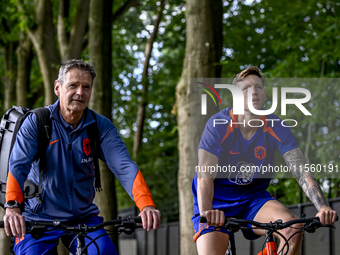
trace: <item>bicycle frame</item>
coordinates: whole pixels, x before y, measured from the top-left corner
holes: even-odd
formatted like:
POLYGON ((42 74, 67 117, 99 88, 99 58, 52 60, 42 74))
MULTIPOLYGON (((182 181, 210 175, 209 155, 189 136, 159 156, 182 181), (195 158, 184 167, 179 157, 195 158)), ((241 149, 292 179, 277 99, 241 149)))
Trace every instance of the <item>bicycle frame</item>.
MULTIPOLYGON (((264 249, 256 255, 277 255, 277 246, 275 241, 274 240, 273 233, 268 231, 266 231, 266 244, 264 249)), ((236 248, 234 235, 230 235, 229 239, 230 245, 227 250, 226 255, 236 255, 236 248), (230 253, 229 251, 230 249, 230 253)))
POLYGON ((268 229, 266 232, 266 247, 257 255, 277 255, 277 246, 275 241, 274 240, 273 233, 271 232, 269 233, 268 229))
POLYGON ((83 236, 79 234, 77 236, 77 242, 76 255, 88 255, 87 249, 84 249, 85 245, 85 240, 84 236, 83 236))

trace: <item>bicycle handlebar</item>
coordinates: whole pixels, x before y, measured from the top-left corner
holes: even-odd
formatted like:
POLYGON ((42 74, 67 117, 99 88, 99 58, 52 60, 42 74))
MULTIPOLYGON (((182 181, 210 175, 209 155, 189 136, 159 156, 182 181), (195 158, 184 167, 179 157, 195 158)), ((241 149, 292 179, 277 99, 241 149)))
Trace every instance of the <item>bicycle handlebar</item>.
MULTIPOLYGON (((320 227, 327 227, 336 228, 332 225, 321 225, 319 217, 303 218, 297 219, 283 223, 281 219, 274 221, 276 222, 262 223, 251 220, 239 219, 235 219, 227 217, 225 217, 225 222, 223 226, 219 226, 217 227, 228 228, 236 231, 240 229, 242 224, 247 224, 252 225, 259 228, 271 230, 279 230, 290 227, 291 226, 298 223, 311 224, 313 224, 312 225, 314 229, 320 227)), ((205 217, 201 217, 200 219, 200 223, 207 223, 207 219, 205 217)), ((336 221, 338 221, 338 217, 337 215, 336 221)))
MULTIPOLYGON (((320 221, 319 217, 304 218, 304 217, 283 223, 281 219, 274 221, 276 222, 262 223, 251 220, 240 219, 236 219, 225 217, 225 222, 222 226, 218 226, 214 228, 221 228, 226 229, 231 232, 234 233, 241 229, 249 229, 254 228, 245 225, 250 225, 266 230, 266 244, 272 242, 273 234, 276 233, 283 238, 284 244, 280 252, 274 254, 280 254, 284 252, 284 248, 286 247, 286 254, 288 254, 289 248, 289 240, 295 235, 304 231, 310 233, 314 233, 317 228, 324 227, 335 228, 335 225, 322 225, 320 221), (289 227, 298 223, 303 223, 303 226, 298 228, 294 228, 298 230, 287 239, 283 234, 278 231, 289 227)), ((205 217, 201 217, 200 220, 201 223, 207 223, 207 219, 205 217)), ((339 220, 337 216, 336 221, 339 220)), ((268 252, 264 254, 269 254, 268 252)), ((276 245, 275 250, 276 252, 276 245)))
MULTIPOLYGON (((26 221, 26 228, 28 233, 34 230, 40 229, 53 228, 59 228, 66 231, 80 233, 89 232, 93 232, 103 228, 107 226, 112 226, 119 228, 125 228, 124 233, 131 234, 135 228, 143 227, 135 224, 142 223, 141 217, 129 217, 125 219, 110 220, 103 222, 97 225, 89 226, 85 224, 71 225, 67 225, 67 223, 64 223, 59 220, 47 221, 26 221)), ((0 228, 4 228, 4 222, 0 220, 0 228)))

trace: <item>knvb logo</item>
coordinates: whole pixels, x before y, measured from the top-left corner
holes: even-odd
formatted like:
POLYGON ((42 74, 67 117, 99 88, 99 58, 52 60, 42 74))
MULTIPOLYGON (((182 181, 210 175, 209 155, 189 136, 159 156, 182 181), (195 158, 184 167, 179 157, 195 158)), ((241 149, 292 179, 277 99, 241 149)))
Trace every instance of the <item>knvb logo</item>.
MULTIPOLYGON (((313 115, 301 104, 307 103, 311 98, 311 94, 309 90, 303 88, 291 87, 282 87, 281 90, 281 115, 286 115, 286 108, 287 104, 293 104, 297 106, 305 115, 313 115), (303 98, 295 99, 291 99, 287 98, 287 93, 301 93, 306 96, 303 98)), ((235 85, 223 84, 215 84, 213 88, 205 83, 196 82, 204 85, 212 90, 218 98, 222 106, 221 100, 218 94, 214 88, 222 89, 228 89, 232 93, 233 103, 233 113, 237 115, 244 115, 244 96, 241 89, 235 85)), ((259 110, 255 109, 252 103, 252 89, 248 87, 248 105, 249 111, 256 115, 267 115, 271 114, 276 110, 277 106, 277 88, 273 86, 273 97, 272 107, 267 110, 259 110)), ((206 116, 207 112, 207 98, 206 94, 201 94, 201 114, 206 116)), ((209 94, 213 99, 216 105, 217 105, 215 100, 212 94, 208 90, 204 89, 198 87, 209 94)))

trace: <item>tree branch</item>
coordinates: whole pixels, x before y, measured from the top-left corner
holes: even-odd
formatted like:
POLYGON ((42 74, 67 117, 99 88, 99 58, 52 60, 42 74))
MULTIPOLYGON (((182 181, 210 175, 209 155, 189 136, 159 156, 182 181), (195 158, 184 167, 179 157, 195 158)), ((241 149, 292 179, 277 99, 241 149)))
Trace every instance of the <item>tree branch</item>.
POLYGON ((72 58, 76 59, 80 58, 83 48, 84 38, 88 24, 88 20, 90 8, 90 0, 79 0, 78 2, 76 15, 75 16, 70 34, 69 47, 69 58, 74 59, 72 58))
POLYGON ((141 5, 139 0, 128 0, 115 12, 114 13, 112 17, 112 22, 114 22, 120 18, 129 8, 141 5))
POLYGON ((5 18, 2 18, 1 20, 1 24, 4 29, 4 31, 7 31, 5 32, 10 33, 10 30, 9 26, 8 26, 5 18))
POLYGON ((58 18, 57 25, 57 29, 59 48, 62 62, 66 61, 68 57, 68 39, 66 34, 65 25, 65 20, 68 16, 69 4, 69 0, 60 0, 59 3, 58 18))
POLYGON ((136 161, 139 150, 141 145, 143 133, 144 126, 145 114, 147 102, 148 80, 148 74, 149 64, 152 52, 153 47, 153 43, 155 40, 158 33, 160 23, 163 15, 163 11, 165 3, 165 0, 161 0, 161 4, 158 8, 157 16, 154 22, 154 29, 150 36, 150 37, 147 41, 145 49, 145 59, 143 64, 144 66, 142 76, 142 93, 141 100, 138 107, 137 118, 136 125, 137 123, 137 129, 134 135, 133 156, 134 160, 136 161))

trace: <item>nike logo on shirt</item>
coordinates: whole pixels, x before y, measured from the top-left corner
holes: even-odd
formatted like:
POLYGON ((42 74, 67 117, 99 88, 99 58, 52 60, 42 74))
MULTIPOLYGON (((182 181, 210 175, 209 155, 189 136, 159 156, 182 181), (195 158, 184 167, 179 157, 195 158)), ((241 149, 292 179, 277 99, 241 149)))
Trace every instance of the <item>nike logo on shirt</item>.
POLYGON ((57 139, 59 140, 51 141, 50 140, 49 145, 51 145, 59 141, 61 139, 57 139))

